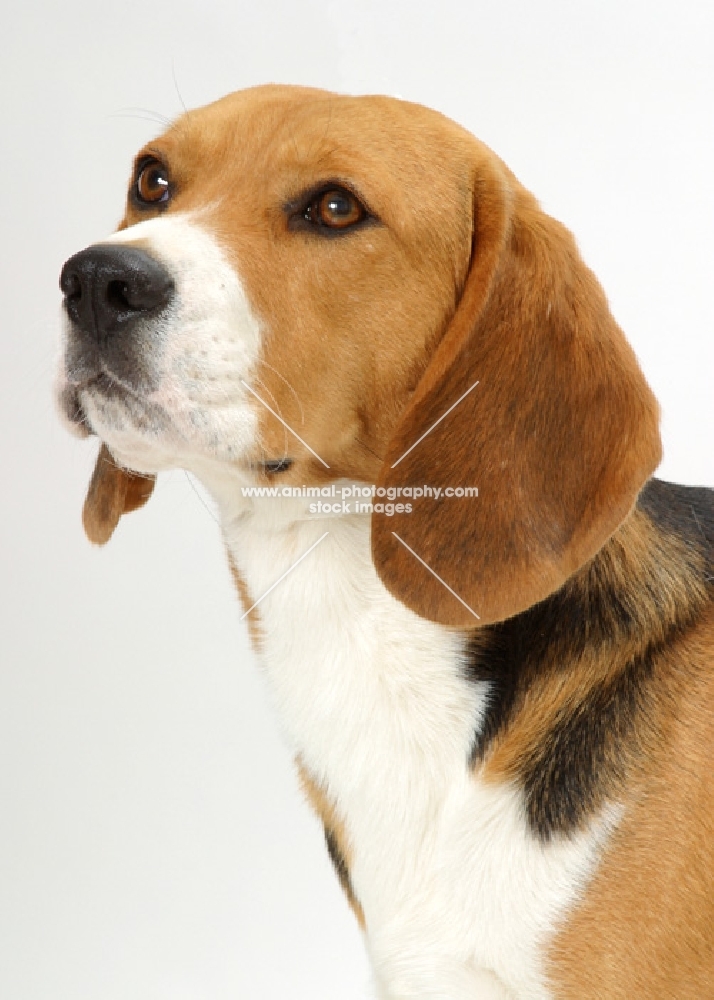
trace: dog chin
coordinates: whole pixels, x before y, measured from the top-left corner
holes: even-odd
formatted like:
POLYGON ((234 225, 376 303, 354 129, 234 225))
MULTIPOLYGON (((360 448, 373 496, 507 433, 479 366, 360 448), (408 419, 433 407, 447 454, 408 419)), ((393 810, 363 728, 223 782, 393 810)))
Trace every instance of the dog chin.
POLYGON ((220 435, 194 416, 197 427, 189 421, 183 426, 167 415, 163 408, 153 404, 141 404, 131 395, 123 395, 120 387, 113 386, 109 394, 93 383, 79 392, 79 404, 91 433, 95 434, 105 443, 117 464, 129 470, 146 475, 156 475, 162 472, 179 469, 195 472, 200 477, 200 469, 234 471, 243 459, 245 433, 240 422, 233 427, 235 448, 216 448, 213 438, 220 440, 220 435))
POLYGON ((169 471, 178 468, 181 464, 175 456, 158 448, 154 442, 150 444, 142 439, 134 432, 113 430, 109 432, 101 432, 99 435, 108 448, 117 465, 134 472, 149 476, 154 476, 161 472, 169 471))
MULTIPOLYGON (((149 437, 140 429, 133 427, 130 421, 107 419, 106 407, 97 408, 90 392, 86 388, 67 393, 69 412, 65 409, 65 422, 70 422, 70 429, 81 437, 95 436, 106 445, 119 466, 149 476, 174 467, 178 464, 156 440, 149 437), (71 423, 75 417, 81 420, 81 424, 71 423)), ((112 413, 113 419, 118 414, 112 413)))

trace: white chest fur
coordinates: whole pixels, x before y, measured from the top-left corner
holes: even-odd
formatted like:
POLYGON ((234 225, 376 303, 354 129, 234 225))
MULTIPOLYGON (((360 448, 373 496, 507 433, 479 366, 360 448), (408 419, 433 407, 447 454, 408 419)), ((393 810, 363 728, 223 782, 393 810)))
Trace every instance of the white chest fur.
POLYGON ((486 687, 467 678, 463 669, 465 649, 463 635, 419 618, 386 593, 372 566, 369 549, 369 518, 353 516, 319 520, 294 519, 296 509, 280 511, 273 500, 271 508, 234 515, 223 505, 223 527, 230 551, 255 601, 289 570, 288 574, 259 604, 263 662, 288 737, 312 775, 325 789, 344 822, 352 853, 351 879, 366 916, 368 944, 383 997, 460 1000, 546 1000, 551 995, 545 983, 542 955, 555 926, 579 895, 610 825, 604 819, 586 835, 542 845, 528 831, 521 796, 514 787, 488 785, 469 769, 469 751, 484 711, 486 687), (293 570, 289 569, 326 532, 330 532, 293 570))

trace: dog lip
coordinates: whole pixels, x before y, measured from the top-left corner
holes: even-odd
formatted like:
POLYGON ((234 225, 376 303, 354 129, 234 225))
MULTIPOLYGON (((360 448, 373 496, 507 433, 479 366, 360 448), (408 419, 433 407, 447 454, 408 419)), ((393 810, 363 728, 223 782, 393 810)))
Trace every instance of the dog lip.
POLYGON ((101 373, 101 368, 98 364, 88 369, 83 369, 80 373, 69 368, 65 372, 66 383, 78 392, 95 382, 101 373))
POLYGON ((265 472, 269 474, 278 474, 289 469, 293 463, 293 459, 289 457, 284 457, 280 459, 264 461, 260 463, 260 468, 265 472))
POLYGON ((129 397, 139 402, 144 402, 139 393, 116 376, 101 361, 92 372, 83 372, 81 377, 73 376, 70 370, 65 373, 64 382, 58 393, 58 402, 61 413, 70 425, 71 429, 80 432, 84 436, 92 435, 96 433, 92 427, 81 400, 81 392, 86 391, 94 392, 106 399, 124 399, 129 397))
POLYGON ((60 390, 57 397, 60 411, 72 431, 82 437, 93 436, 95 432, 90 424, 79 397, 79 387, 67 382, 60 390))
POLYGON ((95 372, 88 377, 83 379, 76 387, 78 392, 85 389, 91 389, 98 390, 101 394, 111 398, 117 395, 124 394, 138 400, 143 401, 140 393, 123 379, 115 374, 104 362, 100 361, 95 372))

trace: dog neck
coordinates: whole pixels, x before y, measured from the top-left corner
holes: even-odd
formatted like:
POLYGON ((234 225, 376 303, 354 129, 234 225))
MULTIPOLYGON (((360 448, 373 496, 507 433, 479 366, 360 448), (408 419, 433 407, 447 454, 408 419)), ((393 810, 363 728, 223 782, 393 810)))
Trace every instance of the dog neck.
POLYGON ((615 756, 644 739, 640 726, 662 648, 697 619, 707 596, 706 534, 712 523, 702 493, 651 480, 633 511, 595 558, 545 601, 505 622, 471 630, 448 629, 418 617, 387 593, 370 562, 370 517, 362 515, 315 516, 307 498, 246 499, 234 483, 212 483, 230 556, 244 584, 257 626, 258 649, 293 744, 316 776, 332 781, 345 770, 339 749, 349 758, 361 734, 373 732, 380 718, 378 693, 385 693, 384 721, 392 720, 415 744, 433 748, 432 767, 452 766, 467 745, 472 767, 486 766, 500 777, 517 778, 525 787, 530 825, 544 838, 573 828, 617 790, 613 783, 621 770, 595 767, 602 754, 615 756), (525 697, 551 707, 544 732, 519 734, 525 697), (604 726, 585 731, 584 719, 599 715, 604 726), (416 715, 396 721, 394 705, 416 715), (579 796, 583 782, 590 788, 591 798, 579 796))

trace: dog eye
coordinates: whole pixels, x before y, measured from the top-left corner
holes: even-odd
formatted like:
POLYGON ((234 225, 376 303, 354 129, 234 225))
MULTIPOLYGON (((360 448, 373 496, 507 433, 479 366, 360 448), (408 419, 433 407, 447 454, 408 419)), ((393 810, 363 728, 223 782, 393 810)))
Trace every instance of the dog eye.
POLYGON ((365 219, 367 215, 366 209, 354 195, 346 189, 336 187, 323 191, 315 196, 305 209, 303 215, 304 219, 316 226, 337 230, 344 230, 356 225, 365 219))
POLYGON ((152 205, 167 202, 169 198, 169 182, 167 169, 157 160, 151 159, 143 164, 138 174, 134 187, 135 196, 140 203, 152 205))

